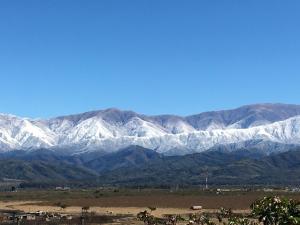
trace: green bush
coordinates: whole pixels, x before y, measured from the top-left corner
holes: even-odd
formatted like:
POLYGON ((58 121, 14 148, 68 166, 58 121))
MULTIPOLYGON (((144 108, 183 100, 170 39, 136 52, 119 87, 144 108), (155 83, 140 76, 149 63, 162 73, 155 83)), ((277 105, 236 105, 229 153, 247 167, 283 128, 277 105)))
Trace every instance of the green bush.
POLYGON ((265 225, 293 225, 300 224, 300 203, 295 201, 284 198, 277 197, 276 195, 272 197, 264 197, 263 199, 255 201, 251 206, 253 216, 258 217, 258 220, 265 225))

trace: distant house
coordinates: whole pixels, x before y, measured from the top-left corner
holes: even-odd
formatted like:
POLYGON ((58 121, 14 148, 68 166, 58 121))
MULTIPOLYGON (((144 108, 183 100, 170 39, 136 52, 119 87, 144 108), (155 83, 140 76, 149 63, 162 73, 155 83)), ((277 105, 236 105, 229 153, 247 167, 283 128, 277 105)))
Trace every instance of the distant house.
POLYGON ((59 186, 54 189, 58 191, 64 191, 72 189, 69 187, 61 187, 59 186))
POLYGON ((271 188, 264 188, 263 191, 266 192, 273 192, 275 190, 271 188))
POLYGON ((36 220, 36 216, 33 214, 27 214, 26 216, 26 220, 36 220))
POLYGON ((190 209, 195 210, 201 210, 202 208, 202 206, 191 206, 190 209))
POLYGON ((46 214, 46 212, 39 210, 39 211, 34 212, 36 213, 32 213, 33 215, 38 216, 42 216, 46 214))

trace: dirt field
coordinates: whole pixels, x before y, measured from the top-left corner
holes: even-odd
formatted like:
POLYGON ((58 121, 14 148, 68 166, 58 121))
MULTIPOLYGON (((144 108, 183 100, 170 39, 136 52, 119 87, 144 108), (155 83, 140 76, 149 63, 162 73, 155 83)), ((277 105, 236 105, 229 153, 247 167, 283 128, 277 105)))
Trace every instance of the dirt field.
MULTIPOLYGON (((104 223, 102 224, 109 225, 143 225, 144 223, 136 218, 136 215, 143 210, 148 209, 144 207, 101 207, 93 206, 95 207, 90 207, 89 211, 97 214, 98 215, 103 215, 110 216, 107 218, 114 218, 115 215, 121 219, 113 219, 113 222, 104 223)), ((39 205, 44 202, 15 201, 17 202, 0 202, 0 210, 18 210, 26 212, 33 212, 41 210, 41 211, 66 214, 76 215, 80 215, 81 211, 81 207, 77 206, 70 206, 63 210, 60 208, 55 206, 39 205)), ((187 208, 158 208, 151 213, 156 217, 160 217, 161 218, 169 214, 183 215, 187 215, 193 213, 202 212, 213 213, 217 210, 210 209, 206 209, 198 211, 191 210, 187 208)), ((248 213, 248 210, 234 210, 234 212, 241 213, 248 213)), ((180 225, 184 225, 186 224, 185 220, 177 223, 180 225)), ((216 218, 214 218, 213 221, 217 222, 216 218)))
POLYGON ((80 213, 83 206, 89 206, 91 211, 102 214, 128 214, 135 215, 139 212, 148 208, 148 206, 157 207, 157 210, 153 212, 156 216, 160 216, 164 214, 183 214, 194 213, 189 208, 193 205, 199 205, 203 206, 203 211, 212 212, 221 207, 231 208, 238 212, 248 212, 250 204, 257 199, 267 195, 279 195, 300 200, 300 194, 290 193, 281 191, 277 192, 269 193, 258 191, 245 192, 241 191, 229 192, 218 194, 214 192, 190 191, 171 192, 163 190, 145 190, 137 192, 130 190, 124 190, 118 191, 112 190, 108 191, 90 190, 74 190, 66 192, 59 192, 51 190, 45 191, 26 191, 14 193, 0 193, 0 209, 16 209, 28 212, 40 210, 55 212, 62 212, 61 208, 57 206, 59 202, 68 206, 63 212, 70 213, 80 213))
POLYGON ((261 198, 268 195, 277 195, 300 200, 300 193, 291 193, 283 191, 270 192, 256 191, 230 191, 218 193, 214 191, 183 190, 175 192, 171 192, 167 190, 143 190, 139 191, 130 189, 118 190, 103 190, 92 189, 88 190, 77 190, 65 191, 43 190, 31 190, 15 192, 5 192, 0 193, 0 201, 40 201, 39 205, 50 206, 55 206, 59 202, 67 205, 68 206, 86 206, 109 207, 146 207, 150 206, 162 208, 188 208, 193 205, 200 205, 207 209, 217 209, 221 207, 236 209, 249 209, 250 204, 257 199, 261 198))
MULTIPOLYGON (((140 196, 117 196, 105 197, 93 199, 69 199, 63 200, 63 203, 67 205, 78 206, 82 206, 87 205, 91 206, 108 207, 145 207, 152 206, 162 208, 189 208, 193 205, 201 205, 205 209, 217 209, 221 207, 236 209, 248 209, 251 203, 261 196, 249 194, 249 195, 223 196, 188 196, 166 195, 140 196)), ((46 205, 53 204, 53 201, 49 202, 44 202, 40 205, 46 205)))
MULTIPOLYGON (((0 209, 5 210, 11 210, 11 209, 24 211, 27 212, 32 212, 40 210, 48 212, 56 212, 72 214, 77 214, 81 213, 81 207, 77 206, 70 206, 63 210, 58 207, 52 206, 41 206, 40 207, 39 202, 29 202, 25 201, 27 202, 0 202, 0 209)), ((141 211, 147 209, 143 207, 99 207, 95 206, 88 209, 92 212, 96 212, 98 214, 106 214, 110 215, 112 214, 114 215, 119 214, 126 215, 126 214, 134 216, 141 211)), ((161 216, 165 214, 172 214, 170 213, 179 214, 187 214, 192 212, 193 211, 188 209, 168 208, 158 208, 153 214, 157 216, 161 216)))

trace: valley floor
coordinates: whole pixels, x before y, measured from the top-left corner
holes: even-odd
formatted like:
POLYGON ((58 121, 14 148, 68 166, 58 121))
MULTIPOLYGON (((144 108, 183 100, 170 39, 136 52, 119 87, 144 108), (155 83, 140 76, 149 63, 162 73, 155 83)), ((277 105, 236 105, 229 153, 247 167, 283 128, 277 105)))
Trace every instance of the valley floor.
POLYGON ((264 196, 273 195, 285 196, 289 198, 300 200, 300 193, 296 192, 288 192, 284 190, 270 191, 259 191, 225 190, 222 192, 214 190, 207 191, 197 190, 180 190, 176 191, 151 189, 144 189, 140 190, 134 189, 83 189, 81 190, 55 191, 56 190, 23 190, 16 192, 0 192, 0 210, 20 210, 26 212, 33 212, 37 211, 54 212, 68 214, 80 214, 83 206, 89 206, 89 212, 94 212, 100 215, 125 215, 124 219, 116 224, 142 224, 136 220, 137 213, 145 210, 149 210, 148 207, 156 207, 156 211, 153 211, 153 215, 160 217, 167 214, 178 214, 182 215, 198 212, 189 208, 194 205, 199 205, 203 207, 202 212, 214 213, 219 207, 232 208, 237 213, 249 213, 249 206, 255 200, 264 196), (59 205, 67 206, 63 210, 59 205))
MULTIPOLYGON (((0 201, 0 210, 19 210, 25 212, 31 212, 42 211, 50 213, 59 213, 73 215, 80 215, 82 207, 78 206, 70 206, 63 210, 56 206, 49 205, 45 202, 35 201, 0 201)), ((114 223, 109 223, 106 225, 130 225, 142 225, 143 223, 137 220, 136 216, 138 213, 147 209, 147 207, 104 207, 94 206, 90 207, 90 211, 95 213, 98 215, 105 215, 110 216, 123 215, 122 219, 114 220, 114 223)), ((166 207, 162 208, 158 208, 151 213, 156 217, 164 217, 164 215, 172 214, 181 215, 186 215, 191 214, 197 212, 188 208, 177 208, 166 207)), ((217 211, 213 209, 204 209, 200 211, 202 212, 213 213, 217 211)), ((234 212, 239 213, 249 213, 249 210, 234 210, 234 212)))

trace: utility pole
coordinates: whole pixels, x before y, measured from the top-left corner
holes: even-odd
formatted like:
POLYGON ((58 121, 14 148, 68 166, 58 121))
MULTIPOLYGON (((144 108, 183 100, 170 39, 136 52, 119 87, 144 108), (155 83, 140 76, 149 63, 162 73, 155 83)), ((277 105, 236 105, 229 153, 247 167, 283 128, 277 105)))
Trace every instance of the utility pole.
POLYGON ((204 174, 205 176, 205 189, 208 190, 208 176, 209 174, 208 169, 207 167, 204 174))

